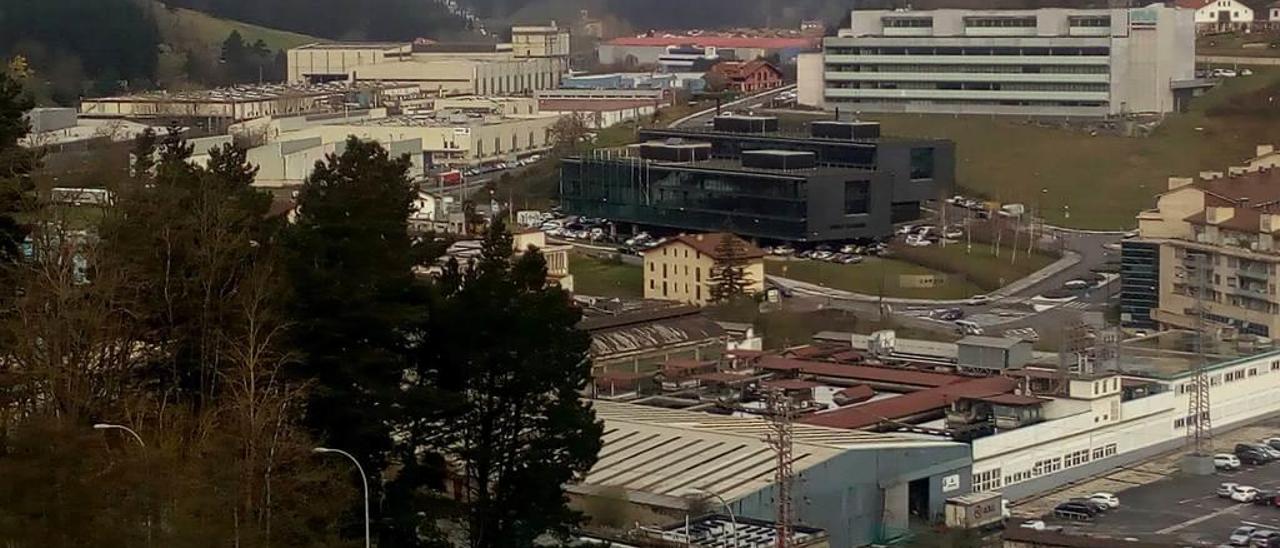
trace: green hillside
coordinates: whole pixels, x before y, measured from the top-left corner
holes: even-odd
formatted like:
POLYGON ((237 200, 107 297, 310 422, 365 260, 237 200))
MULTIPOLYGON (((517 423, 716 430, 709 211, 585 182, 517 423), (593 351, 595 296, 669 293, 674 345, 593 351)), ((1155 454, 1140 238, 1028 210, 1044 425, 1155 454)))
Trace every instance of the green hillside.
POLYGON ((168 8, 155 1, 155 16, 163 40, 170 44, 187 42, 194 40, 216 47, 221 45, 232 31, 238 31, 247 43, 251 44, 260 39, 272 50, 286 49, 320 40, 314 37, 221 18, 185 8, 168 8))

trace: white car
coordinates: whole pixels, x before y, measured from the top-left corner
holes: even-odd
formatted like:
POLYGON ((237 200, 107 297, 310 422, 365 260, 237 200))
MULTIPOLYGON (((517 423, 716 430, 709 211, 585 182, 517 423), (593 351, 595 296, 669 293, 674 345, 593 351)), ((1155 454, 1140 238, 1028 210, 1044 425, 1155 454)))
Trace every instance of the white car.
POLYGON ((931 245, 931 242, 923 236, 916 234, 907 235, 905 242, 908 246, 917 247, 923 247, 931 245))
POLYGON ((974 306, 979 306, 988 304, 992 302, 991 296, 983 295, 974 295, 968 299, 967 304, 974 306))
POLYGON ((773 255, 784 256, 791 255, 795 253, 795 249, 788 245, 781 245, 773 248, 773 255))
POLYGON ((1114 494, 1105 492, 1097 492, 1086 497, 1090 500, 1104 504, 1109 508, 1114 509, 1120 507, 1120 501, 1114 494))
POLYGON ((1256 531, 1256 527, 1246 526, 1240 526, 1232 531, 1228 539, 1228 544, 1232 546, 1247 546, 1251 535, 1256 531))
POLYGON ((1216 468, 1226 470, 1235 470, 1241 468, 1241 463, 1237 456, 1231 454, 1223 453, 1214 455, 1214 464, 1216 468))
POLYGON ((1244 503, 1252 502, 1257 496, 1259 492, 1256 488, 1248 486, 1240 486, 1235 488, 1230 497, 1233 501, 1244 503))

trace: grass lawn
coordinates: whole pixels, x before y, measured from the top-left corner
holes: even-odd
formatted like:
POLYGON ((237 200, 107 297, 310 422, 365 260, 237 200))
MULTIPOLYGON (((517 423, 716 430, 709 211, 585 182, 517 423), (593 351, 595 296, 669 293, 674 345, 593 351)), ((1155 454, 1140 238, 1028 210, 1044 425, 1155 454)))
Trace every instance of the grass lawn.
POLYGON ((980 287, 962 278, 953 276, 949 277, 943 286, 929 288, 903 287, 900 281, 902 275, 938 275, 938 271, 893 258, 883 259, 868 256, 862 263, 849 265, 807 260, 766 260, 766 273, 837 289, 871 295, 877 295, 883 278, 884 295, 888 297, 930 299, 957 299, 964 298, 984 292, 980 287))
POLYGON ((998 257, 993 252, 993 244, 974 242, 970 250, 963 242, 946 246, 912 247, 902 246, 893 248, 898 259, 959 277, 971 283, 983 291, 990 292, 1031 274, 1053 263, 1057 257, 1038 251, 1027 255, 1025 247, 1021 247, 1015 255, 1006 239, 998 257))
POLYGON ((1207 110, 1268 88, 1280 90, 1280 69, 1252 66, 1255 75, 1224 80, 1222 85, 1193 101, 1190 113, 1171 115, 1150 137, 1091 136, 1085 132, 1032 126, 1015 117, 884 114, 866 113, 863 118, 882 121, 886 135, 949 138, 957 143, 957 182, 964 192, 975 193, 1001 202, 1020 202, 1034 208, 1039 203, 1047 220, 1054 224, 1085 229, 1118 229, 1136 227, 1135 213, 1154 206, 1154 195, 1166 190, 1169 176, 1193 176, 1201 170, 1223 170, 1253 156, 1256 144, 1280 143, 1280 127, 1273 109, 1280 110, 1280 103, 1247 116, 1208 116, 1207 110))
POLYGON ((574 292, 583 295, 606 297, 628 297, 637 298, 643 296, 643 274, 641 266, 612 261, 573 251, 569 257, 569 269, 574 278, 574 292))

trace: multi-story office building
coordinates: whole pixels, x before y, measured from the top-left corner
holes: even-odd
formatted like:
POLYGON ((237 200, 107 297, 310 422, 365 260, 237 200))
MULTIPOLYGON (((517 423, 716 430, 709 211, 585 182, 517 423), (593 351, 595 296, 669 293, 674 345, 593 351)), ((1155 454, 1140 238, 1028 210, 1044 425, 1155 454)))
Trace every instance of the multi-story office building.
POLYGON ((1207 327, 1234 327, 1239 333, 1273 337, 1280 332, 1280 294, 1276 293, 1280 273, 1280 210, 1280 171, 1268 169, 1251 171, 1239 166, 1226 175, 1209 171, 1196 178, 1172 178, 1167 192, 1159 196, 1156 208, 1139 213, 1139 238, 1124 242, 1122 259, 1123 289, 1122 304, 1132 326, 1154 325, 1185 328, 1195 328, 1202 314, 1207 327))
POLYGON ((823 64, 800 63, 800 96, 825 108, 870 112, 1010 114, 1052 116, 1099 116, 1179 110, 1201 83, 1194 79, 1194 24, 1192 10, 1155 5, 1134 9, 936 10, 869 10, 852 12, 851 27, 825 39, 823 64))
POLYGON ((776 118, 740 116, 717 116, 713 128, 642 130, 642 143, 627 153, 598 152, 589 156, 564 159, 561 175, 561 205, 570 213, 606 218, 620 223, 671 230, 728 231, 760 240, 806 242, 876 238, 889 234, 893 223, 919 218, 921 202, 948 194, 954 182, 954 144, 948 141, 880 138, 879 124, 852 122, 813 122, 809 136, 778 133, 776 118))

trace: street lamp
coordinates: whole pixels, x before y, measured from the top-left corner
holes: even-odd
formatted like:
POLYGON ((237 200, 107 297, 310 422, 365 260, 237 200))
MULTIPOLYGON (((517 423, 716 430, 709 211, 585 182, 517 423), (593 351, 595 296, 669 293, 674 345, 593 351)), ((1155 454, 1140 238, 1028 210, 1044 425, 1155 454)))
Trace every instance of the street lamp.
POLYGON ((693 492, 714 498, 721 503, 727 512, 730 518, 732 526, 732 535, 734 548, 738 548, 739 544, 738 527, 734 513, 731 507, 725 499, 717 493, 701 488, 692 488, 693 492))
POLYGON ((313 449, 313 453, 332 453, 341 455, 352 461, 355 465, 360 474, 362 481, 364 496, 365 543, 365 548, 371 548, 370 524, 369 507, 369 492, 367 478, 362 466, 356 458, 346 451, 322 447, 317 447, 313 449))
POLYGON ((137 432, 126 426, 115 424, 99 423, 93 425, 93 428, 99 430, 122 430, 132 435, 139 445, 145 448, 146 446, 142 438, 137 432))
MULTIPOLYGON (((98 423, 93 425, 93 428, 99 430, 121 430, 130 434, 137 442, 141 447, 146 448, 145 443, 140 435, 135 431, 127 426, 107 423, 98 423)), ((151 509, 148 507, 146 519, 147 547, 152 546, 152 522, 151 509)), ((149 463, 147 467, 149 470, 149 463)))

